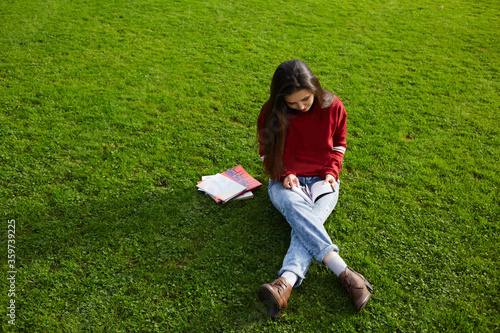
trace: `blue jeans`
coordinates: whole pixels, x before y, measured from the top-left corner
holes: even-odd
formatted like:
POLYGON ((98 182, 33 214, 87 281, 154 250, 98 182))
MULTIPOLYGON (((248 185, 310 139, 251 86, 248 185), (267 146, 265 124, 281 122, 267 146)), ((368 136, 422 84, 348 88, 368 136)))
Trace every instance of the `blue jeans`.
MULTIPOLYGON (((294 287, 298 287, 302 282, 313 258, 319 263, 322 263, 322 259, 332 251, 339 251, 338 245, 333 244, 328 234, 323 225, 326 220, 337 204, 338 199, 340 182, 338 182, 334 193, 328 194, 322 197, 315 202, 314 206, 309 205, 304 199, 290 189, 286 189, 280 181, 270 179, 268 190, 270 198, 274 206, 281 212, 292 228, 290 245, 283 261, 283 265, 278 274, 280 276, 286 271, 292 272, 298 276, 298 280, 294 287)), ((315 182, 322 180, 320 177, 298 177, 300 184, 310 186, 315 182)))

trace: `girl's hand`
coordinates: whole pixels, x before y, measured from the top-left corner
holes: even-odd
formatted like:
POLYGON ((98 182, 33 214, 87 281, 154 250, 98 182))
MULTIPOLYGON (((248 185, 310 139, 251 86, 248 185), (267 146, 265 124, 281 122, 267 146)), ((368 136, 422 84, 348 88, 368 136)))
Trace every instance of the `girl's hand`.
POLYGON ((288 189, 291 189, 293 185, 299 187, 300 185, 298 178, 294 175, 293 174, 289 174, 284 180, 283 182, 283 186, 288 189))
POLYGON ((325 179, 323 183, 325 184, 325 185, 329 183, 329 184, 335 188, 337 184, 337 183, 333 175, 329 174, 328 173, 325 177, 325 179))

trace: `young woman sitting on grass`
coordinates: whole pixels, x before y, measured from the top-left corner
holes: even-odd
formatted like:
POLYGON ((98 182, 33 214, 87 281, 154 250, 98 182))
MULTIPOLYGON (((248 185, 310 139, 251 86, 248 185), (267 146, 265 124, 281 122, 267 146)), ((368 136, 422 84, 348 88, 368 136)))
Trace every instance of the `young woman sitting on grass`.
POLYGON ((290 60, 280 65, 275 72, 271 84, 270 98, 264 105, 258 118, 259 152, 270 177, 268 192, 273 205, 280 211, 292 228, 290 245, 277 279, 271 283, 263 284, 258 291, 259 300, 269 308, 269 315, 274 319, 286 308, 292 289, 298 287, 302 282, 313 258, 329 267, 338 277, 341 284, 349 294, 357 311, 362 310, 372 295, 366 287, 372 288, 365 278, 347 266, 338 253, 339 247, 333 243, 323 225, 337 203, 339 191, 339 175, 346 146, 346 112, 340 99, 332 93, 322 88, 318 80, 307 65, 299 60, 290 60), (312 206, 291 189, 295 186, 311 185, 322 180, 326 184, 330 184, 336 188, 334 192, 321 197, 312 206))

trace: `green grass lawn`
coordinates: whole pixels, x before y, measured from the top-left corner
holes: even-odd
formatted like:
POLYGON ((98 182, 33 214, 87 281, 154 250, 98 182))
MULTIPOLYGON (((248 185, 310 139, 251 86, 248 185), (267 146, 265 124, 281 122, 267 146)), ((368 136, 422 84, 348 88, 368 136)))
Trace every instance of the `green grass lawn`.
POLYGON ((492 332, 500 330, 499 273, 500 73, 500 3, 496 1, 329 1, 325 0, 281 1, 121 1, 7 0, 0 2, 0 170, 1 322, 4 331, 33 332, 233 332, 342 332, 346 331, 407 332, 492 332), (294 58, 306 61, 325 87, 342 98, 348 114, 348 149, 343 163, 339 204, 325 225, 345 261, 374 284, 373 299, 358 315, 332 272, 314 262, 303 285, 292 293, 287 311, 273 322, 256 296, 259 285, 274 280, 289 243, 290 226, 272 206, 256 145, 256 119, 267 98, 273 70, 282 62, 294 58), (221 172, 240 164, 264 184, 254 199, 218 205, 194 187, 201 176, 221 172), (15 220, 15 297, 8 297, 8 221, 15 220), (15 299, 15 327, 9 324, 6 307, 15 299))

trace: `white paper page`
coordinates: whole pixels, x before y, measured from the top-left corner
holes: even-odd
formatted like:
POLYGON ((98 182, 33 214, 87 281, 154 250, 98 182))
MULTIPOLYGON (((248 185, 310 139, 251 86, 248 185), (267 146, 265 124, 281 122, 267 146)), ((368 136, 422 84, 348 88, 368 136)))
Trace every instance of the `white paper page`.
POLYGON ((301 196, 307 202, 311 205, 313 205, 313 202, 311 198, 308 194, 308 190, 306 187, 302 186, 298 187, 294 185, 292 187, 292 191, 293 191, 301 196))
POLYGON ((241 193, 246 190, 246 187, 220 174, 218 174, 198 184, 197 187, 198 187, 207 193, 216 197, 224 201, 226 201, 241 193))
POLYGON ((323 184, 324 181, 318 181, 311 186, 312 200, 314 203, 318 197, 322 195, 327 193, 331 193, 335 192, 335 191, 331 184, 327 183, 328 184, 323 184))

